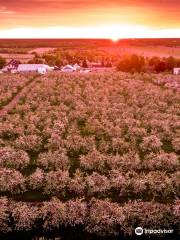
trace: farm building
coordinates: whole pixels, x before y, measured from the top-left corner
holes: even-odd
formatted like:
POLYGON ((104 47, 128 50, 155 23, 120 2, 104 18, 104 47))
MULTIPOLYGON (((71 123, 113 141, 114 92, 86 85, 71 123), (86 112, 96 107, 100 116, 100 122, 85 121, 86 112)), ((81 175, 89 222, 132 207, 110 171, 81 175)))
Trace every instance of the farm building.
POLYGON ((76 64, 73 65, 73 66, 76 70, 77 71, 81 69, 81 66, 76 63, 76 64))
POLYGON ((19 72, 38 72, 42 74, 43 74, 54 69, 54 68, 49 66, 45 64, 22 64, 18 61, 14 60, 12 60, 1 70, 4 72, 12 72, 10 73, 19 72))
POLYGON ((18 72, 38 72, 42 74, 43 74, 54 69, 53 67, 49 67, 48 65, 42 64, 19 64, 18 68, 17 69, 18 72))
POLYGON ((17 70, 18 67, 20 63, 20 61, 12 60, 2 69, 3 72, 14 71, 12 70, 17 70))
POLYGON ((67 65, 63 67, 62 67, 61 71, 64 72, 71 72, 80 71, 82 69, 80 65, 76 64, 72 65, 67 65))
POLYGON ((67 66, 62 67, 61 71, 64 72, 75 72, 76 70, 76 68, 75 67, 70 65, 65 65, 67 66))
POLYGON ((180 68, 174 68, 173 70, 173 74, 176 75, 180 75, 180 68))

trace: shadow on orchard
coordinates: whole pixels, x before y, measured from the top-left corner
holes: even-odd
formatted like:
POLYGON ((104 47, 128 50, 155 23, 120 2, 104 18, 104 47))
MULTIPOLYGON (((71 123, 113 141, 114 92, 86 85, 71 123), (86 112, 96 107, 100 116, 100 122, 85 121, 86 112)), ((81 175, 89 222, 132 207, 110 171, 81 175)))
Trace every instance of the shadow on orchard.
POLYGON ((155 236, 146 235, 138 236, 134 234, 133 236, 125 237, 123 234, 116 237, 110 237, 112 236, 105 237, 101 237, 94 234, 90 234, 86 232, 83 231, 82 227, 69 227, 61 229, 55 231, 47 232, 34 231, 28 232, 12 232, 8 234, 4 235, 0 235, 0 240, 142 240, 151 240, 157 240, 157 239, 161 240, 165 239, 169 240, 173 240, 178 239, 178 235, 171 235, 161 236, 153 235, 155 236))

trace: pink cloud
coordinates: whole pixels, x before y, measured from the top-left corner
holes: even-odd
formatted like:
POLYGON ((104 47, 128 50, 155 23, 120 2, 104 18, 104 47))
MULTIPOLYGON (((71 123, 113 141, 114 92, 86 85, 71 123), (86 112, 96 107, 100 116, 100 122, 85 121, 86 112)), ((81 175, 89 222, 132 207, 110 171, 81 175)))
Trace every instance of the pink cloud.
POLYGON ((128 23, 132 23, 134 22, 141 25, 145 24, 152 25, 158 24, 162 26, 172 25, 180 26, 180 16, 179 12, 180 6, 180 0, 105 0, 61 0, 63 1, 55 0, 20 0, 16 1, 8 0, 0 0, 1 5, 0 10, 0 18, 1 16, 0 28, 15 26, 34 26, 35 23, 38 26, 44 26, 62 25, 71 26, 74 24, 78 25, 92 23, 97 24, 106 20, 117 20, 117 24, 123 22, 128 23), (5 10, 1 10, 2 7, 5 10))

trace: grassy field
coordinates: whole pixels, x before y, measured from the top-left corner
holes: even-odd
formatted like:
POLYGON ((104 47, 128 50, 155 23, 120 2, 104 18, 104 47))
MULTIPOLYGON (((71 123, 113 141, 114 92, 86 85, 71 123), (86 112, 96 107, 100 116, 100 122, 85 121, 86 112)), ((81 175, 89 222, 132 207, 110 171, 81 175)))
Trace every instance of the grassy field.
POLYGON ((125 55, 131 54, 135 54, 146 57, 152 57, 156 56, 161 58, 166 57, 172 56, 175 58, 180 58, 180 46, 165 46, 161 45, 157 46, 138 46, 127 45, 123 46, 119 46, 105 47, 99 48, 107 52, 112 53, 118 53, 120 56, 125 55))
MULTIPOLYGON (((0 206, 1 215, 0 222, 1 237, 10 232, 15 233, 23 232, 36 234, 40 232, 46 233, 63 229, 73 229, 77 232, 86 232, 90 237, 94 236, 98 239, 103 236, 111 240, 113 236, 122 237, 128 236, 133 238, 135 228, 139 226, 150 229, 174 229, 174 234, 178 234, 179 220, 179 180, 180 140, 179 136, 180 108, 180 95, 177 86, 179 80, 178 76, 150 74, 128 74, 116 73, 63 74, 53 73, 43 76, 33 76, 33 86, 21 95, 22 90, 28 85, 27 75, 16 75, 17 89, 14 85, 14 96, 4 84, 2 78, 0 82, 3 93, 4 99, 9 98, 13 99, 18 94, 18 101, 0 121, 0 206), (21 82, 23 76, 27 84, 21 82)), ((1 107, 6 107, 5 103, 1 107)))
POLYGON ((22 61, 20 62, 26 63, 31 60, 33 59, 34 55, 30 54, 26 54, 25 52, 25 54, 9 53, 0 53, 0 56, 4 58, 4 60, 5 58, 7 63, 11 61, 13 59, 17 60, 18 61, 22 61))

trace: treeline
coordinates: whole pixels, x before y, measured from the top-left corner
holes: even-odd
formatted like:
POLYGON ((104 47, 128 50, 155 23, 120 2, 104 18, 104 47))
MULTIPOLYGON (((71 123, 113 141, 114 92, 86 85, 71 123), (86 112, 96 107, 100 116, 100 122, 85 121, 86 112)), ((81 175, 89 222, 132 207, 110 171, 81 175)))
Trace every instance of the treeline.
POLYGON ((105 67, 112 67, 112 65, 116 62, 118 62, 118 57, 112 54, 109 54, 99 50, 95 49, 86 49, 83 48, 79 49, 56 49, 54 52, 41 55, 39 55, 35 52, 32 54, 34 54, 34 58, 28 62, 31 63, 45 63, 52 66, 63 66, 69 64, 76 64, 76 63, 82 66, 83 67, 88 67, 88 62, 94 62, 99 64, 100 66, 105 67))
POLYGON ((175 48, 180 46, 180 38, 159 38, 151 39, 153 38, 147 39, 149 38, 145 38, 143 39, 123 39, 119 40, 117 44, 121 46, 123 45, 140 46, 150 46, 155 47, 162 46, 173 47, 175 48))
POLYGON ((117 69, 118 71, 129 72, 154 72, 158 73, 163 72, 169 72, 173 70, 173 68, 178 67, 180 67, 180 59, 177 59, 171 56, 167 58, 160 58, 156 56, 149 58, 141 56, 135 55, 137 54, 131 54, 133 55, 126 56, 121 59, 117 65, 117 69))
MULTIPOLYGON (((100 50, 94 49, 83 49, 85 48, 77 49, 67 49, 61 48, 63 49, 57 49, 50 53, 47 53, 40 55, 33 51, 34 58, 27 63, 32 64, 47 64, 51 66, 56 66, 60 67, 69 64, 78 64, 82 67, 86 68, 90 66, 90 63, 94 63, 98 65, 98 67, 116 67, 117 71, 130 72, 153 72, 157 73, 164 72, 172 72, 174 67, 180 67, 180 59, 175 58, 172 56, 166 58, 166 57, 161 58, 156 56, 150 58, 148 57, 141 56, 134 54, 123 56, 118 56, 117 54, 109 53, 100 50)), ((0 56, 0 69, 4 67, 7 63, 5 59, 0 56)))
POLYGON ((91 47, 96 47, 107 46, 112 45, 112 41, 107 39, 62 39, 12 39, 0 39, 0 47, 3 48, 46 48, 53 47, 51 48, 68 47, 75 47, 79 46, 80 47, 84 46, 91 47))
POLYGON ((177 59, 171 56, 166 58, 160 58, 156 56, 150 58, 142 56, 139 56, 135 54, 130 55, 121 57, 114 54, 106 53, 102 51, 92 50, 62 50, 58 49, 53 53, 40 56, 36 53, 34 53, 34 59, 30 60, 29 63, 45 63, 49 65, 56 66, 63 66, 67 64, 74 64, 76 63, 85 68, 88 67, 88 62, 93 62, 98 63, 100 67, 116 67, 118 71, 129 72, 154 72, 158 73, 163 72, 172 72, 174 67, 180 67, 180 59, 177 59))
POLYGON ((6 60, 0 56, 0 69, 4 67, 6 64, 6 60))

